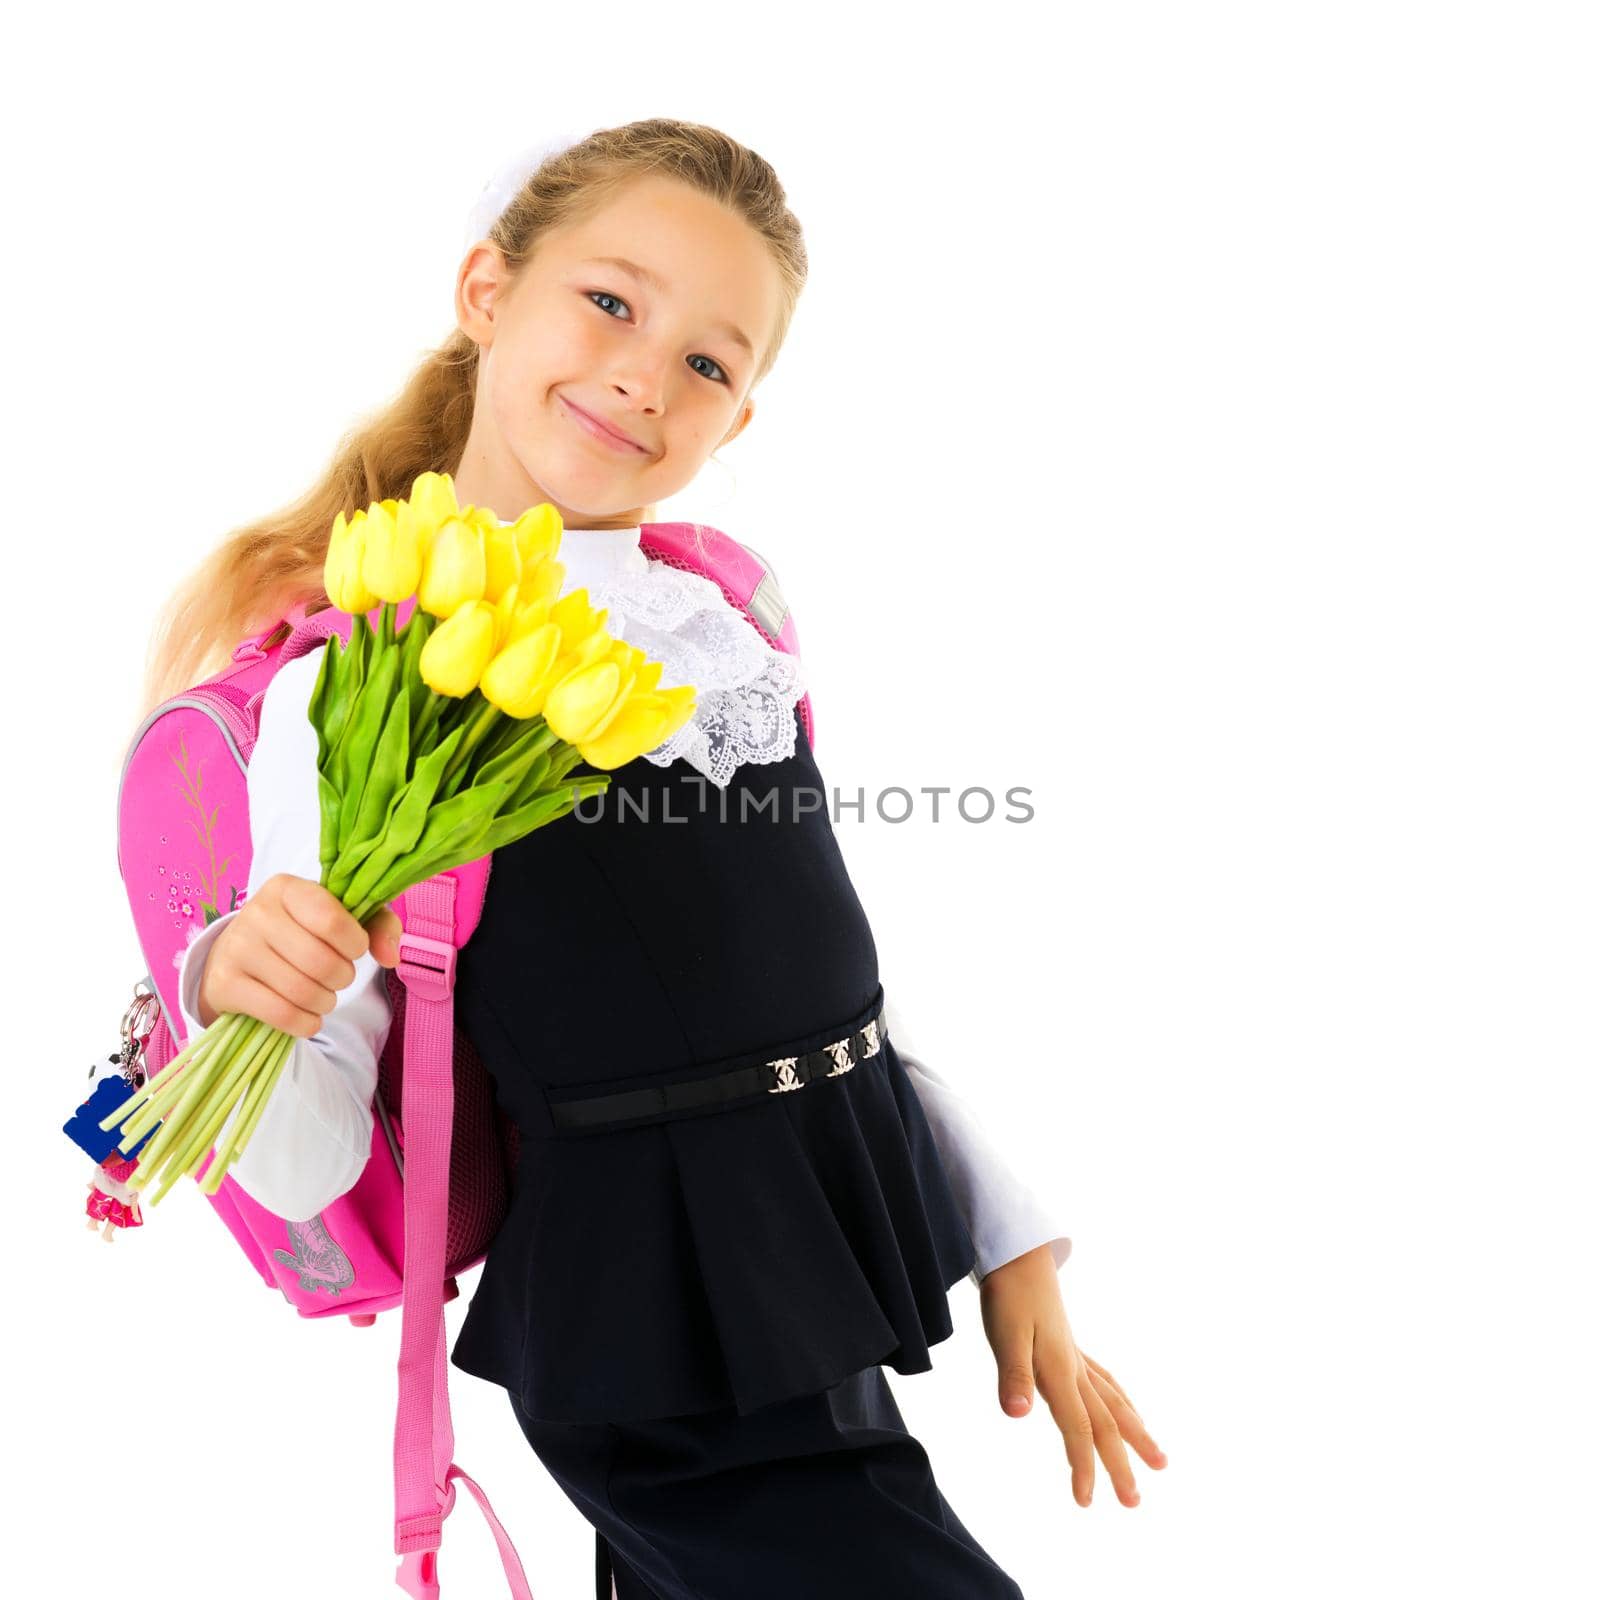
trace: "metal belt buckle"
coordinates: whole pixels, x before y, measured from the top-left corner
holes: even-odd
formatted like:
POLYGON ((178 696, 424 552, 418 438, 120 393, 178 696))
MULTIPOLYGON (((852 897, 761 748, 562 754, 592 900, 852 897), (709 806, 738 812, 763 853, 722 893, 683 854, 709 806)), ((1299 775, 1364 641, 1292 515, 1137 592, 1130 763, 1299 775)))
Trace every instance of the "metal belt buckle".
POLYGON ((795 1070, 797 1057, 792 1056, 767 1062, 767 1067, 773 1069, 776 1080, 775 1087, 769 1088, 768 1093, 783 1092, 800 1089, 804 1086, 804 1080, 800 1079, 795 1070))
POLYGON ((855 1063, 852 1048, 852 1040, 847 1037, 824 1046, 827 1052, 832 1058, 835 1065, 824 1075, 828 1077, 839 1076, 851 1070, 855 1063))

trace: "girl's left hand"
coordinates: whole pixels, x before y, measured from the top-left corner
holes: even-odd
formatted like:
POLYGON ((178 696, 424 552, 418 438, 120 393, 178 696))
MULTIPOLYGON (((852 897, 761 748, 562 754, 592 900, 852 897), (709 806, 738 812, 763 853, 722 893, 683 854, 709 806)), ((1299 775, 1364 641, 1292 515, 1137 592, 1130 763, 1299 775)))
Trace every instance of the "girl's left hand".
POLYGON ((1042 1245, 989 1272, 979 1283, 983 1325, 998 1364, 1000 1405, 1008 1415, 1021 1417, 1031 1410, 1035 1379, 1064 1438, 1071 1469, 1074 1499, 1082 1506, 1090 1505, 1094 1480, 1094 1454, 1098 1450, 1122 1504, 1132 1507, 1140 1503, 1124 1440, 1153 1468, 1162 1469, 1168 1462, 1125 1393, 1106 1369, 1078 1350, 1068 1324, 1051 1246, 1042 1245))

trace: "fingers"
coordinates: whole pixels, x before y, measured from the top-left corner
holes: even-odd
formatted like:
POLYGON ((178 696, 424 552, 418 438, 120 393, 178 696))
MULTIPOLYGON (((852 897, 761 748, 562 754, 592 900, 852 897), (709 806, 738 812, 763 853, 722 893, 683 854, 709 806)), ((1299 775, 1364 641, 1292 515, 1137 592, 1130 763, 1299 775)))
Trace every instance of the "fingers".
POLYGON ((1079 1354, 1084 1363, 1094 1372, 1098 1374, 1112 1390, 1126 1402, 1131 1405, 1130 1401, 1113 1376, 1105 1367, 1080 1349, 1079 1354))
POLYGON ((1032 1408, 1034 1389, 1034 1365, 1033 1360, 1034 1326, 1033 1320, 1005 1311, 1006 1302, 985 1295, 981 1302, 984 1330, 996 1358, 998 1385, 997 1394, 1002 1410, 1012 1416, 1025 1416, 1032 1408))
POLYGON ((297 924, 352 963, 368 951, 367 931, 330 891, 315 881, 289 874, 280 874, 272 881, 281 885, 279 891, 282 904, 297 924))
POLYGON ((1099 1392, 1121 1436, 1148 1465, 1159 1469, 1167 1464, 1167 1458, 1150 1435, 1142 1419, 1121 1393, 1108 1386, 1105 1379, 1097 1371, 1089 1371, 1089 1380, 1099 1392))
POLYGON ((1075 1378, 1075 1352, 1068 1347, 1053 1343, 1035 1346, 1035 1366, 1039 1392, 1044 1395, 1054 1421, 1063 1438, 1070 1465, 1073 1497, 1080 1506, 1086 1507, 1091 1503, 1095 1476, 1094 1461, 1096 1437, 1094 1425, 1075 1378))
POLYGON ((371 953, 380 964, 386 967, 394 967, 399 961, 399 937, 403 930, 400 919, 394 911, 386 907, 371 916, 364 925, 369 937, 371 953))
POLYGON ((266 933, 268 941, 253 951, 245 973, 277 992, 285 1002, 321 1018, 337 1005, 336 990, 345 986, 344 981, 329 981, 317 972, 333 968, 354 970, 342 958, 320 945, 315 946, 315 953, 309 953, 296 946, 293 954, 284 954, 273 941, 283 938, 286 944, 294 943, 295 935, 274 928, 266 933))
POLYGON ((281 983, 286 998, 309 1009, 321 999, 324 1014, 335 1002, 335 992, 348 986, 357 974, 353 961, 292 918, 278 916, 264 919, 259 929, 260 945, 250 966, 251 973, 276 988, 281 983))
POLYGON ((220 946, 213 958, 224 963, 223 1008, 245 1011, 294 1036, 309 1037, 320 1030, 323 1018, 337 1005, 337 991, 350 985, 356 974, 354 958, 366 950, 368 934, 322 885, 281 873, 246 903, 246 911, 225 951, 220 946))
POLYGON ((1126 1506, 1136 1506, 1140 1499, 1123 1438, 1105 1400, 1091 1380, 1091 1375, 1085 1367, 1077 1385, 1092 1425, 1094 1442, 1120 1501, 1126 1506))
POLYGON ((1080 1350, 1079 1354, 1117 1421, 1124 1439, 1131 1443, 1148 1465, 1158 1468, 1167 1465, 1167 1457, 1150 1435, 1142 1418, 1125 1392, 1105 1367, 1080 1350))
POLYGON ((1031 1410, 1034 1393, 1034 1381, 1032 1361, 1032 1334, 1007 1343, 1004 1355, 998 1359, 998 1392, 1002 1410, 1013 1416, 1024 1416, 1031 1410))
POLYGON ((310 1012, 290 1003, 275 989, 247 974, 241 973, 235 977, 231 987, 240 998, 228 1008, 256 1017, 270 1026, 300 1038, 308 1038, 320 1031, 323 1012, 310 1012))

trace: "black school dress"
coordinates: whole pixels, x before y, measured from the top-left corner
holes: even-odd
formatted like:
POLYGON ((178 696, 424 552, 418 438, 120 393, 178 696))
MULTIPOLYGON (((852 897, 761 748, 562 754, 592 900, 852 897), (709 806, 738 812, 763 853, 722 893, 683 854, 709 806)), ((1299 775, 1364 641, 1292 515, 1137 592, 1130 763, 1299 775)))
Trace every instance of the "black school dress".
POLYGON ((929 1348, 953 1331, 946 1291, 971 1271, 975 1253, 922 1107, 879 1019, 877 1052, 838 1076, 810 1078, 798 1091, 759 1090, 711 1107, 634 1112, 594 1126, 561 1115, 560 1106, 805 1054, 863 1029, 883 1003, 875 943, 830 824, 825 787, 801 730, 786 760, 740 767, 720 791, 679 760, 664 769, 639 758, 614 771, 607 793, 494 854, 479 925, 457 960, 456 1010, 523 1139, 512 1198, 451 1355, 454 1366, 512 1390, 530 1417, 610 1423, 735 1406, 740 1412, 822 1389, 878 1361, 909 1375, 931 1368, 929 1348))
POLYGON ((796 711, 795 753, 780 761, 741 766, 720 791, 679 760, 664 768, 638 759, 615 771, 607 794, 494 854, 480 924, 457 960, 456 1009, 523 1138, 512 1199, 450 1357, 455 1367, 506 1387, 530 1444, 597 1530, 597 1594, 629 1597, 698 1600, 711 1596, 889 1592, 862 1549, 818 1539, 783 1510, 797 1493, 817 1512, 888 1541, 871 1549, 895 1573, 920 1572, 918 1594, 1016 1597, 1020 1592, 954 1517, 895 1408, 879 1363, 907 1375, 931 1368, 930 1348, 953 1332, 947 1291, 971 1271, 975 1250, 917 1095, 883 1026, 876 945, 830 826, 828 796, 796 711), (663 1085, 732 1082, 731 1098, 685 1107, 663 1085))

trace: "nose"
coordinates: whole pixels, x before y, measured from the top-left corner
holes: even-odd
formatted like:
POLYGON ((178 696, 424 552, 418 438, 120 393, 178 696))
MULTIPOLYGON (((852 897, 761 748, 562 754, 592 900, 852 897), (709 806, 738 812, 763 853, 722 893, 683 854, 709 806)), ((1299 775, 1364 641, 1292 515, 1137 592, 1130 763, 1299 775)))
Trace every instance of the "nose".
POLYGON ((618 376, 613 378, 612 387, 628 412, 647 417, 659 416, 662 408, 661 399, 662 384, 657 380, 618 376))
POLYGON ((615 393, 627 402, 630 410, 649 416, 659 416, 663 406, 666 383, 666 360, 636 351, 633 361, 613 369, 610 381, 615 393))

